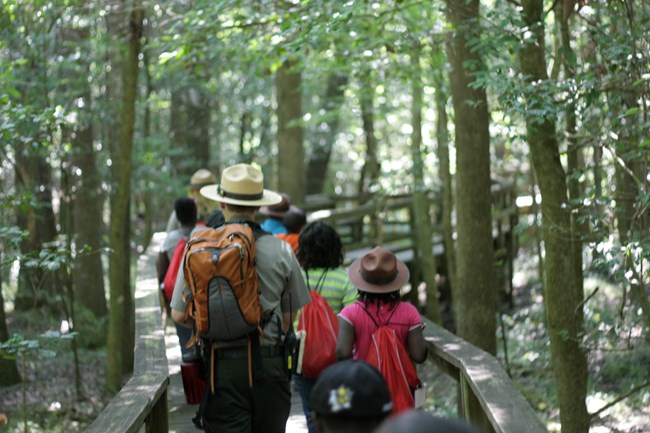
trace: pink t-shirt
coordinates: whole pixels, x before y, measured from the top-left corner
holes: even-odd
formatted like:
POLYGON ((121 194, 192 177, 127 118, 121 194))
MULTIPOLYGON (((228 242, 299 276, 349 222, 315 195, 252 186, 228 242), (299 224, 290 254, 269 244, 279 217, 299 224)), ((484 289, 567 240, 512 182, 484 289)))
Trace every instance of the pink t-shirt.
POLYGON ((358 300, 356 302, 344 308, 339 314, 340 317, 348 322, 354 327, 355 333, 355 341, 353 347, 353 359, 357 359, 366 360, 372 337, 372 335, 377 328, 377 326, 369 316, 370 313, 379 326, 387 324, 395 330, 397 336, 407 348, 407 339, 409 331, 421 325, 422 321, 419 313, 415 306, 408 302, 400 302, 396 304, 389 304, 373 302, 366 307, 362 301, 358 300))

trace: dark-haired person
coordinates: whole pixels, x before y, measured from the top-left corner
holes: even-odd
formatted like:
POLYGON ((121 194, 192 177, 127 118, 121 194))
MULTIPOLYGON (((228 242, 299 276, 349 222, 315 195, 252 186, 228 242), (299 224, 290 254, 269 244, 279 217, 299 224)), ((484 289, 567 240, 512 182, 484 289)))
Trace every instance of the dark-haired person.
POLYGON ((258 213, 266 217, 262 223, 260 224, 262 229, 274 235, 288 233, 287 228, 282 221, 285 214, 289 211, 295 209, 288 194, 284 193, 280 193, 281 202, 275 204, 260 207, 258 213))
POLYGON ((300 232, 305 225, 307 221, 305 212, 301 209, 297 207, 292 207, 283 215, 282 222, 287 229, 287 233, 277 233, 275 236, 290 244, 295 253, 297 254, 299 245, 299 236, 300 232))
MULTIPOLYGON (((374 331, 380 326, 386 325, 394 330, 398 341, 404 346, 411 360, 415 363, 425 362, 427 355, 427 347, 423 332, 422 320, 416 307, 409 302, 401 301, 400 290, 409 280, 409 271, 405 264, 384 248, 376 247, 355 261, 350 267, 348 273, 351 283, 358 288, 358 300, 343 309, 339 314, 339 334, 336 351, 337 359, 351 358, 367 361, 374 331)), ((403 409, 395 405, 396 410, 403 409)))
MULTIPOLYGON (((339 313, 344 307, 353 303, 356 298, 356 290, 349 280, 347 270, 343 265, 343 247, 340 237, 334 228, 328 224, 317 220, 305 226, 299 236, 297 257, 302 269, 309 290, 317 290, 332 308, 335 314, 339 313)), ((306 378, 297 373, 294 377, 294 385, 301 397, 303 408, 307 421, 309 433, 316 433, 311 414, 309 395, 316 380, 306 378)))
MULTIPOLYGON (((197 221, 197 207, 194 199, 187 197, 181 197, 176 200, 174 206, 174 214, 180 224, 180 228, 175 229, 168 233, 163 242, 160 249, 156 264, 157 270, 158 280, 161 287, 168 269, 178 243, 182 239, 186 240, 195 226, 197 221)), ((184 358, 189 356, 194 353, 185 347, 191 336, 192 330, 183 326, 178 325, 175 323, 181 351, 184 358)), ((170 305, 161 289, 161 303, 163 301, 169 318, 171 314, 170 305)))
POLYGON ((417 410, 410 410, 384 421, 376 431, 375 433, 478 433, 478 430, 462 420, 438 417, 426 412, 417 410))
POLYGON ((372 433, 392 411, 392 404, 389 389, 382 375, 373 367, 363 361, 345 360, 336 363, 328 367, 321 373, 312 390, 311 397, 315 425, 317 433, 372 433))

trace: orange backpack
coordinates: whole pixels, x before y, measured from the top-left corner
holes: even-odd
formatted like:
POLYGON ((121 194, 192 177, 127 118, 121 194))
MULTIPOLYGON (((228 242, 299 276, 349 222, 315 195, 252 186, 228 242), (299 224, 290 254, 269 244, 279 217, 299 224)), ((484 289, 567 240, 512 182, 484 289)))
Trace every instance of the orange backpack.
POLYGON ((226 224, 218 228, 208 228, 195 232, 188 241, 184 258, 184 278, 191 291, 186 317, 194 320, 195 326, 194 333, 187 347, 196 344, 198 339, 202 338, 218 341, 227 341, 242 338, 261 327, 262 310, 259 298, 259 286, 257 272, 255 266, 255 239, 253 231, 249 224, 240 221, 226 224))

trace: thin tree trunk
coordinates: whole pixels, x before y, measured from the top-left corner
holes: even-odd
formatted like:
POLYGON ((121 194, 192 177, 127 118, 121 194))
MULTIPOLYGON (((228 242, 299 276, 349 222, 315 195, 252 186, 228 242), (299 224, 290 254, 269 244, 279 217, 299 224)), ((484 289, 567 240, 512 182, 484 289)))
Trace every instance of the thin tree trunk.
POLYGON ((304 203, 306 189, 305 180, 303 128, 300 123, 302 118, 302 104, 301 73, 296 62, 288 61, 277 71, 276 80, 276 88, 278 128, 277 134, 278 150, 278 173, 291 173, 291 176, 283 175, 277 176, 279 190, 288 194, 293 203, 304 203))
MULTIPOLYGON (((0 357, 0 387, 15 385, 21 382, 21 377, 17 367, 16 359, 7 359, 3 357, 0 357)), ((2 293, 2 283, 3 279, 1 274, 0 277, 0 343, 8 341, 9 336, 4 305, 4 299, 2 293)), ((2 251, 0 251, 0 263, 4 263, 4 255, 2 251)))
POLYGON ((448 95, 445 91, 446 87, 442 72, 437 72, 435 79, 436 90, 435 94, 437 151, 439 163, 439 181, 441 186, 442 204, 442 210, 441 208, 446 268, 446 275, 451 294, 451 303, 456 297, 457 284, 456 271, 456 260, 454 234, 454 229, 452 217, 454 206, 453 198, 454 194, 453 183, 450 166, 449 139, 447 108, 448 95))
POLYGON ((132 173, 132 152, 135 121, 135 104, 137 95, 138 61, 144 11, 137 0, 129 12, 129 26, 127 56, 123 73, 123 102, 121 122, 122 126, 119 152, 115 154, 117 163, 117 177, 111 199, 111 212, 110 239, 111 253, 109 257, 110 293, 110 307, 107 351, 120 354, 114 357, 108 357, 107 388, 110 392, 115 392, 120 388, 123 374, 132 368, 132 351, 134 342, 133 303, 131 291, 130 270, 129 222, 130 218, 130 184, 132 173))
MULTIPOLYGON (((561 163, 556 133, 555 119, 550 116, 540 119, 529 112, 526 116, 527 132, 534 168, 537 175, 542 198, 542 221, 544 245, 546 253, 545 299, 548 332, 550 337, 552 360, 558 394, 562 431, 568 433, 587 433, 589 429, 589 419, 585 403, 588 373, 585 355, 580 345, 583 317, 582 305, 583 295, 582 282, 577 280, 574 250, 576 246, 573 237, 567 190, 566 176, 561 163)), ((544 45, 543 0, 523 0, 522 5, 522 19, 535 36, 524 41, 520 54, 521 70, 530 84, 547 80, 544 45)), ((527 102, 529 106, 535 106, 536 102, 531 98, 527 102)))
POLYGON ((361 87, 359 97, 362 119, 363 129, 365 134, 366 148, 366 157, 360 175, 358 186, 358 193, 360 197, 360 204, 364 203, 371 187, 375 185, 378 179, 380 171, 380 166, 378 158, 378 144, 375 132, 374 113, 374 88, 370 70, 363 70, 361 78, 361 87))
MULTIPOLYGON (((43 149, 37 146, 30 150, 23 148, 16 149, 16 184, 19 191, 32 193, 38 205, 27 210, 17 212, 18 226, 23 230, 28 230, 30 235, 21 243, 21 253, 26 254, 32 254, 42 249, 44 244, 54 241, 56 234, 55 218, 52 205, 52 167, 46 160, 43 149)), ((53 304, 56 298, 55 293, 60 293, 60 282, 55 272, 47 272, 41 269, 33 269, 21 265, 18 279, 19 283, 14 305, 17 310, 27 310, 43 304, 53 304)))
POLYGON ((468 42, 471 38, 479 37, 479 0, 447 0, 447 16, 455 31, 449 46, 448 55, 452 69, 449 74, 455 117, 457 160, 456 189, 457 224, 457 273, 458 287, 455 307, 458 335, 492 354, 496 353, 496 289, 491 214, 489 118, 486 94, 484 88, 472 88, 473 77, 465 67, 465 63, 482 64, 479 53, 470 49, 468 42))
MULTIPOLYGON (((583 190, 578 175, 584 166, 581 148, 577 138, 577 119, 575 102, 571 99, 565 108, 565 134, 568 140, 567 155, 568 191, 572 210, 571 219, 573 238, 572 251, 574 255, 573 262, 575 267, 574 274, 576 288, 583 285, 582 237, 588 233, 589 229, 587 222, 580 222, 583 218, 583 208, 582 203, 583 190)), ((560 0, 556 6, 556 13, 558 17, 561 39, 562 53, 561 57, 565 79, 573 79, 575 75, 576 58, 571 46, 569 11, 565 10, 566 3, 560 0)))
POLYGON ((333 73, 328 78, 328 82, 327 89, 323 98, 323 108, 328 118, 317 126, 314 135, 314 141, 311 147, 312 151, 308 162, 307 177, 307 194, 315 194, 322 193, 327 176, 328 168, 332 150, 338 133, 340 116, 339 109, 344 97, 344 89, 348 81, 347 76, 339 73, 333 73))
POLYGON ((416 242, 419 260, 419 265, 426 288, 426 315, 436 323, 441 324, 440 308, 438 301, 438 290, 436 280, 436 266, 432 243, 432 228, 431 205, 424 182, 424 164, 422 156, 422 124, 423 90, 420 62, 420 47, 416 46, 411 52, 411 56, 413 72, 412 77, 412 94, 411 121, 413 129, 411 137, 411 151, 413 167, 413 212, 416 242))

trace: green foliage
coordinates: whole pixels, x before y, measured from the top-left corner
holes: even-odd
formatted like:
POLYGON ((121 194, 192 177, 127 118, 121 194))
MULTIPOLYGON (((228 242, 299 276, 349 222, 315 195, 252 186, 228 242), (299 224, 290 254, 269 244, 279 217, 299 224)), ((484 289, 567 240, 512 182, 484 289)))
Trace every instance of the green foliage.
POLYGON ((68 333, 64 334, 54 331, 50 331, 41 334, 35 339, 26 339, 19 334, 15 334, 6 341, 0 343, 0 356, 6 359, 15 359, 27 357, 39 356, 45 358, 50 358, 56 356, 56 351, 52 349, 62 341, 74 339, 77 333, 68 333))
POLYGON ((108 317, 97 318, 91 311, 79 304, 75 304, 75 321, 74 328, 78 333, 77 341, 78 341, 80 348, 93 349, 97 349, 105 346, 106 342, 107 329, 108 325, 108 317))

